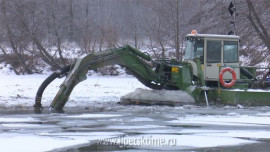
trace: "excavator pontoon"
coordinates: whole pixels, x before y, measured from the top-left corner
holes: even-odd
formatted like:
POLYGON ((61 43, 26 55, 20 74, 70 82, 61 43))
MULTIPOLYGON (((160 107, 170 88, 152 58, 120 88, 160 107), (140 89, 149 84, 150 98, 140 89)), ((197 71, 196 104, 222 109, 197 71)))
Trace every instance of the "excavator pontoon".
POLYGON ((173 59, 167 60, 163 59, 159 60, 153 60, 148 53, 144 53, 128 45, 120 48, 110 49, 105 51, 92 53, 80 58, 73 64, 63 68, 63 69, 52 74, 43 82, 37 92, 34 108, 42 108, 41 100, 44 89, 55 79, 66 76, 66 78, 60 87, 50 106, 53 110, 62 110, 66 103, 74 87, 79 83, 86 79, 88 70, 94 70, 105 66, 118 64, 126 69, 144 85, 154 90, 180 90, 187 93, 194 98, 196 103, 204 103, 210 101, 214 103, 226 104, 258 105, 270 105, 270 90, 269 92, 270 82, 266 80, 269 73, 269 68, 261 68, 246 66, 240 66, 239 57, 239 37, 234 35, 197 34, 197 32, 186 35, 186 44, 184 60, 180 61, 173 59), (266 73, 259 78, 262 72, 266 73))

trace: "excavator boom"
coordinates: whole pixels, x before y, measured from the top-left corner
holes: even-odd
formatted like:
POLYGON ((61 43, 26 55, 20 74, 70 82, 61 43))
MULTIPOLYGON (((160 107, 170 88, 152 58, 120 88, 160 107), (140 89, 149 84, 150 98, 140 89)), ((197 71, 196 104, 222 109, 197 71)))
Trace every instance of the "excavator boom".
MULTIPOLYGON (((175 74, 179 74, 180 65, 175 61, 175 66, 171 67, 171 62, 165 60, 156 62, 152 61, 149 55, 141 52, 128 45, 120 48, 110 49, 105 51, 93 53, 89 54, 78 59, 75 64, 71 65, 68 71, 66 70, 60 74, 53 74, 45 80, 45 84, 41 86, 36 97, 36 102, 35 107, 40 108, 41 106, 41 97, 44 90, 49 83, 53 81, 53 78, 60 77, 60 75, 68 74, 67 76, 63 83, 62 83, 58 92, 51 103, 50 107, 55 110, 62 110, 70 95, 75 86, 87 78, 86 75, 89 70, 94 70, 105 66, 117 64, 124 67, 142 83, 146 86, 153 89, 164 89, 177 90, 182 88, 183 86, 181 82, 177 82, 179 76, 175 76, 175 74)), ((188 73, 190 76, 190 71, 188 69, 188 73)), ((190 77, 188 81, 191 81, 190 77)), ((191 68, 186 68, 187 69, 191 68)))

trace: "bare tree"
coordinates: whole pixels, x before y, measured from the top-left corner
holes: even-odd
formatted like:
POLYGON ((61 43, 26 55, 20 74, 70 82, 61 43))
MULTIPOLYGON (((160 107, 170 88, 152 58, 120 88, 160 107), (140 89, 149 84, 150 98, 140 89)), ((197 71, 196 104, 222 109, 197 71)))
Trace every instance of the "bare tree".
MULTIPOLYGON (((247 0, 247 3, 249 11, 248 18, 252 26, 262 41, 268 49, 268 53, 267 57, 269 55, 270 51, 270 37, 265 25, 262 20, 260 16, 259 18, 259 14, 256 11, 254 7, 252 2, 249 0, 247 0)), ((267 14, 267 16, 269 20, 269 16, 267 14)), ((266 24, 268 23, 268 26, 270 22, 267 22, 266 24)))
POLYGON ((40 10, 38 10, 37 2, 36 1, 26 2, 22 1, 20 2, 13 5, 15 5, 18 12, 17 16, 18 20, 18 24, 20 24, 22 30, 26 32, 38 49, 42 59, 47 63, 53 67, 53 68, 60 69, 61 67, 53 57, 46 49, 42 43, 44 39, 45 33, 44 29, 42 25, 43 25, 45 16, 41 14, 43 12, 40 10), (27 5, 27 10, 26 8, 27 5))
POLYGON ((243 56, 245 56, 250 60, 247 64, 251 65, 255 65, 259 63, 267 61, 268 63, 269 61, 270 49, 270 43, 269 30, 270 30, 268 26, 266 26, 270 24, 270 20, 269 15, 267 15, 270 11, 269 5, 270 7, 270 5, 269 1, 265 0, 260 0, 260 3, 254 1, 248 0, 244 0, 246 1, 241 1, 235 4, 238 6, 239 15, 237 18, 239 19, 237 28, 238 32, 242 38, 242 40, 243 50, 241 51, 243 56))
MULTIPOLYGON (((15 37, 14 33, 10 27, 10 24, 8 19, 7 10, 6 1, 4 0, 1 3, 1 8, 3 15, 2 20, 1 20, 4 24, 7 31, 7 35, 8 41, 11 47, 19 62, 28 74, 32 74, 33 73, 30 68, 26 65, 26 62, 24 58, 22 52, 23 54, 23 48, 19 46, 21 46, 23 42, 22 42, 23 40, 15 37)), ((2 47, 2 51, 3 51, 5 55, 7 54, 2 47)), ((18 74, 17 70, 16 72, 15 70, 16 74, 18 74)), ((24 74, 24 71, 21 72, 24 74)))
MULTIPOLYGON (((80 47, 81 51, 71 57, 76 59, 76 56, 81 54, 121 46, 125 44, 129 44, 133 45, 138 49, 147 49, 151 51, 154 58, 161 58, 174 57, 181 61, 185 42, 184 38, 191 30, 195 29, 200 33, 227 34, 231 29, 230 20, 232 19, 228 11, 228 6, 231 0, 214 1, 204 0, 106 0, 49 0, 45 1, 27 0, 1 0, 0 45, 0 52, 4 58, 0 61, 9 60, 9 55, 15 55, 18 62, 17 71, 22 71, 26 73, 32 73, 29 71, 36 71, 34 66, 30 66, 30 63, 36 65, 33 60, 43 60, 42 64, 48 65, 54 69, 59 69, 70 61, 66 55, 72 53, 70 47, 80 47)), ((269 0, 259 0, 259 3, 254 0, 239 0, 234 2, 237 10, 236 23, 236 33, 241 36, 241 55, 245 58, 249 59, 246 64, 253 65, 263 61, 270 60, 269 41, 269 30, 270 18, 269 20, 270 7, 269 0)))

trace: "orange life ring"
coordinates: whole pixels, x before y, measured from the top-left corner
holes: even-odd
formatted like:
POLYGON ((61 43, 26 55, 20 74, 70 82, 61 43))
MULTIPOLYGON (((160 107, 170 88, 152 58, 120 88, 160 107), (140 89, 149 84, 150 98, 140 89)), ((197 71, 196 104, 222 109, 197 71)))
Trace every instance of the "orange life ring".
POLYGON ((235 71, 231 68, 229 67, 227 67, 223 69, 222 70, 219 75, 219 79, 221 84, 222 85, 227 88, 229 88, 233 86, 235 84, 236 80, 236 75, 235 71), (229 71, 232 75, 232 80, 228 83, 225 82, 223 78, 224 73, 226 72, 229 71))

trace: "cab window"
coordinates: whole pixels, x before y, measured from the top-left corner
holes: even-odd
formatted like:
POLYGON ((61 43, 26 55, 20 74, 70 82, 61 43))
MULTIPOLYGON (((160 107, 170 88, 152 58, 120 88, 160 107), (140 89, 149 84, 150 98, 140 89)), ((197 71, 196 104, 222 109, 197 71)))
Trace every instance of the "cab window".
POLYGON ((194 60, 195 58, 199 58, 201 63, 203 64, 204 62, 204 39, 189 39, 186 46, 184 59, 189 60, 194 60))
POLYGON ((221 41, 213 41, 209 40, 208 42, 207 40, 207 63, 220 63, 221 61, 221 41))
POLYGON ((204 41, 205 40, 201 39, 197 41, 195 47, 195 53, 196 57, 200 59, 201 64, 205 63, 204 62, 204 41))
POLYGON ((224 58, 223 61, 225 63, 234 63, 238 62, 238 42, 236 41, 224 41, 224 45, 223 58, 224 58))

